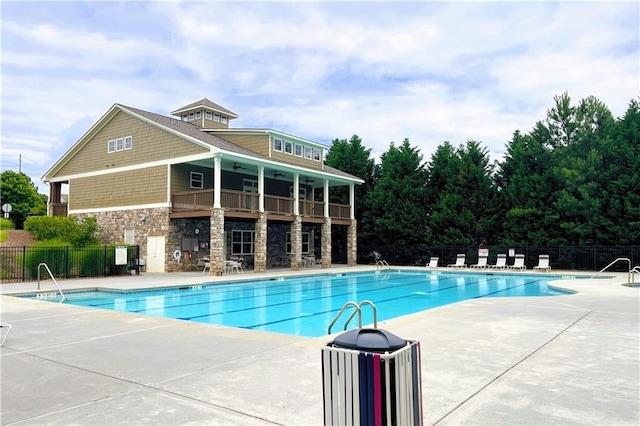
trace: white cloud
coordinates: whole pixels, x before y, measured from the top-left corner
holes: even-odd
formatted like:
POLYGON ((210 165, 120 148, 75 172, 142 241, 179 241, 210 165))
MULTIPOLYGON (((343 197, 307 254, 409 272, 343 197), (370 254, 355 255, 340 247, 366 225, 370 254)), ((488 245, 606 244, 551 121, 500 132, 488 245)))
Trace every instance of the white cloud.
POLYGON ((567 90, 575 103, 591 94, 605 103, 617 117, 622 115, 639 90, 638 3, 570 2, 186 2, 47 3, 11 2, 2 5, 2 170, 14 164, 3 159, 21 152, 35 182, 114 102, 165 114, 205 96, 241 115, 231 125, 251 127, 271 127, 325 143, 358 134, 376 157, 388 149, 389 143, 409 138, 427 159, 445 139, 456 146, 470 139, 481 141, 497 159, 515 130, 528 132, 553 104, 553 97, 567 90))

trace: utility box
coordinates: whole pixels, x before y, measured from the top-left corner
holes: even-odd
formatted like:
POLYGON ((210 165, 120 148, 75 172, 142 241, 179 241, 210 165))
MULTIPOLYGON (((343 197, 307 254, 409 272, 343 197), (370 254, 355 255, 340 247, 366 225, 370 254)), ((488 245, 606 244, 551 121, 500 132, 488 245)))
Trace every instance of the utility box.
POLYGON ((322 357, 324 425, 422 425, 421 364, 419 342, 402 339, 384 330, 363 328, 348 331, 336 337, 334 341, 322 346, 322 357))

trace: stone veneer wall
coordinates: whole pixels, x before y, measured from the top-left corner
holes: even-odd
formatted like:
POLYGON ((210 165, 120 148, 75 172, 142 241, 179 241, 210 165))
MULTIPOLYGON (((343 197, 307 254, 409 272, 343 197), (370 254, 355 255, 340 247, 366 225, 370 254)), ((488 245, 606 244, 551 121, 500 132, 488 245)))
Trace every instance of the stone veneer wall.
POLYGON ((256 221, 255 228, 255 239, 254 272, 262 272, 266 271, 267 265, 267 213, 261 213, 260 218, 256 221))
POLYGON ((208 220, 184 218, 170 220, 167 231, 164 235, 166 236, 165 243, 165 250, 167 254, 167 260, 165 263, 165 271, 169 272, 202 270, 203 266, 203 258, 209 255, 210 228, 208 220), (194 246, 189 248, 183 247, 183 238, 191 239, 195 242, 194 246), (170 256, 176 250, 180 250, 182 254, 179 263, 170 256))
POLYGON ((357 262, 357 220, 352 219, 347 232, 347 262, 348 266, 356 266, 357 262))
POLYGON ((133 230, 134 236, 134 244, 140 246, 140 254, 143 259, 147 256, 147 237, 150 235, 165 235, 169 230, 169 208, 156 208, 154 209, 139 209, 119 211, 113 211, 75 214, 76 217, 81 220, 87 217, 95 217, 98 225, 98 237, 102 243, 109 244, 124 244, 125 230, 133 230))
POLYGON ((322 258, 321 262, 322 268, 330 268, 331 266, 332 255, 331 248, 332 243, 331 232, 331 218, 326 216, 325 221, 322 225, 321 230, 321 244, 322 258))
POLYGON ((210 275, 219 275, 223 273, 224 267, 224 243, 225 245, 224 236, 224 209, 220 208, 212 209, 210 221, 210 236, 211 234, 210 259, 211 263, 210 270, 210 275))
POLYGON ((301 269, 302 263, 302 244, 301 239, 302 225, 301 216, 295 216, 294 220, 291 224, 291 238, 290 236, 291 244, 291 269, 295 271, 301 269))

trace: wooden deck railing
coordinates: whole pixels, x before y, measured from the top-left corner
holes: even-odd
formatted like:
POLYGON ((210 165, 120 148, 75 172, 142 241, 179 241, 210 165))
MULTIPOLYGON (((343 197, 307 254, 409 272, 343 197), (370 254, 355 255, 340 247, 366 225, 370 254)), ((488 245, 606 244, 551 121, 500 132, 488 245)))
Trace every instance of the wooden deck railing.
MULTIPOLYGON (((201 210, 212 209, 214 201, 214 193, 212 189, 176 193, 172 195, 172 211, 201 210)), ((228 210, 248 212, 258 212, 258 194, 240 191, 224 190, 221 193, 221 207, 228 210)), ((271 214, 293 215, 293 198, 265 195, 264 204, 265 211, 271 214)), ((324 203, 320 201, 301 200, 300 205, 300 214, 307 217, 324 218, 324 203)), ((328 208, 331 218, 349 219, 351 206, 331 203, 328 208)))

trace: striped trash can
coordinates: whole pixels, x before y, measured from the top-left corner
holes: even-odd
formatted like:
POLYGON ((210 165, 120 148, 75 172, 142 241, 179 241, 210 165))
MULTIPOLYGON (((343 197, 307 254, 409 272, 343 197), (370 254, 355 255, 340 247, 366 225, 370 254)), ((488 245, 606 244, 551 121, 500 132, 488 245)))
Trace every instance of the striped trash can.
POLYGON ((420 342, 402 339, 384 330, 363 328, 348 331, 340 335, 333 341, 322 346, 322 360, 324 419, 324 425, 422 425, 421 371, 420 342))

